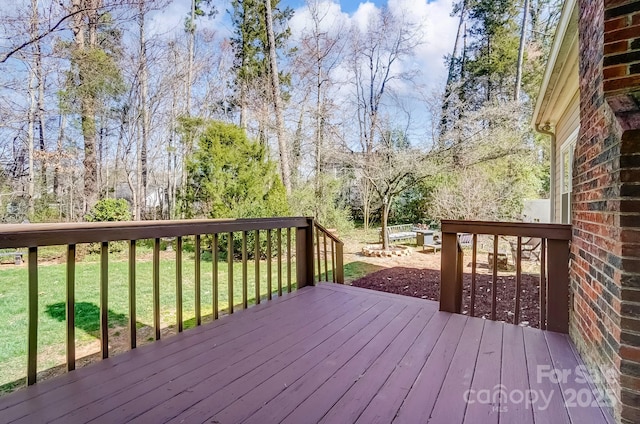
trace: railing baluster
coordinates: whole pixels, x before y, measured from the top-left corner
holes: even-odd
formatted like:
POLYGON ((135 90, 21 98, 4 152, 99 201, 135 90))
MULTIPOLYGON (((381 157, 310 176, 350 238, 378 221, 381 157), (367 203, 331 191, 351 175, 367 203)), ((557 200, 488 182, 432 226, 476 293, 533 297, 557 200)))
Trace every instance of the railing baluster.
POLYGON ((129 240, 129 261, 128 265, 129 271, 129 344, 131 349, 135 349, 137 344, 136 335, 136 258, 136 240, 129 240))
POLYGON ((153 259, 153 273, 152 277, 153 283, 153 309, 154 323, 155 339, 159 341, 161 337, 160 320, 160 296, 159 292, 160 268, 160 238, 154 238, 153 259))
POLYGON ((328 269, 327 250, 327 237, 325 232, 323 232, 323 242, 324 248, 323 252, 324 256, 324 268, 325 270, 324 281, 329 281, 328 276, 328 269))
POLYGON ((268 229, 267 232, 267 286, 267 299, 270 300, 272 299, 272 262, 271 239, 271 229, 268 229))
POLYGON ((247 260, 248 262, 247 253, 247 231, 243 231, 242 234, 242 293, 243 309, 248 309, 248 273, 247 260))
POLYGON ((476 278, 477 256, 477 234, 474 233, 472 240, 472 263, 471 280, 470 301, 469 316, 474 317, 475 315, 476 288, 476 278))
POLYGON ((67 370, 71 371, 75 369, 75 272, 76 250, 75 244, 69 244, 67 247, 67 265, 66 288, 66 322, 67 326, 66 331, 66 346, 67 370))
POLYGON ((278 296, 282 296, 282 233, 281 228, 277 228, 277 249, 278 253, 277 260, 277 278, 278 292, 278 296))
POLYGON ((234 251, 233 244, 233 233, 231 232, 228 234, 227 247, 228 277, 228 310, 229 314, 233 314, 234 310, 233 285, 234 284, 233 277, 233 255, 234 251))
POLYGON ((38 275, 37 262, 38 252, 37 247, 28 247, 28 278, 29 282, 28 305, 28 353, 27 376, 27 384, 32 385, 36 383, 37 367, 37 346, 38 324, 38 275))
POLYGON ((312 230, 315 230, 316 240, 317 262, 317 282, 321 282, 321 274, 322 270, 321 265, 320 244, 320 231, 318 227, 317 226, 312 230))
POLYGON ((109 353, 108 350, 108 266, 109 242, 101 242, 101 264, 100 269, 101 273, 100 280, 100 322, 101 344, 101 351, 103 359, 107 358, 109 353))
POLYGON ((194 277, 195 299, 195 307, 196 325, 200 326, 202 322, 201 311, 201 238, 200 234, 196 234, 195 239, 195 273, 194 277))
POLYGON ((522 257, 522 237, 518 236, 517 239, 516 265, 516 289, 515 305, 514 324, 518 325, 520 321, 520 308, 521 286, 521 279, 522 257))
POLYGON ((492 289, 491 312, 491 320, 496 321, 496 312, 497 304, 496 306, 497 298, 497 278, 498 256, 498 236, 494 235, 493 257, 492 282, 492 289))
POLYGON ((334 242, 332 238, 331 240, 331 257, 332 277, 332 282, 334 283, 336 282, 335 263, 335 240, 334 242))
POLYGON ((261 253, 260 245, 260 241, 259 230, 254 230, 254 245, 255 279, 255 303, 256 305, 260 304, 260 295, 261 297, 260 288, 260 270, 259 266, 260 262, 260 251, 261 253))
POLYGON ((183 241, 182 237, 178 236, 176 240, 176 317, 178 332, 183 332, 183 281, 182 268, 183 264, 182 257, 183 245, 183 241))
POLYGON ((218 308, 219 277, 218 276, 218 251, 219 253, 218 244, 219 239, 217 233, 213 234, 212 257, 212 307, 213 319, 217 320, 219 315, 218 308))
POLYGON ((539 289, 540 297, 540 329, 545 330, 547 329, 547 290, 546 267, 546 238, 541 238, 541 249, 540 258, 541 262, 540 267, 540 291, 539 289))
POLYGON ((291 243, 291 229, 289 226, 287 229, 287 293, 291 293, 292 289, 292 285, 291 268, 292 264, 291 243))
POLYGON ((336 282, 339 284, 344 284, 344 277, 343 254, 343 243, 338 241, 337 246, 336 255, 336 267, 337 265, 336 274, 336 282))

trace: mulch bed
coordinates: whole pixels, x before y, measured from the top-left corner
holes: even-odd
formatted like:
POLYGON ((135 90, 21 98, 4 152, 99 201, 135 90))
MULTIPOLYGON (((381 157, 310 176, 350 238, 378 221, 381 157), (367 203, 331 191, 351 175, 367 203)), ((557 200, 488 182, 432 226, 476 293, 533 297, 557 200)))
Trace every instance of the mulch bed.
MULTIPOLYGON (((440 279, 440 271, 432 269, 394 267, 375 272, 352 282, 353 286, 410 296, 435 301, 439 301, 440 279)), ((522 274, 519 324, 539 328, 539 275, 522 274)), ((513 323, 515 307, 515 275, 499 275, 497 281, 497 305, 496 312, 497 320, 513 323)), ((476 296, 474 316, 490 318, 492 295, 491 291, 492 281, 492 275, 478 272, 476 276, 476 296)), ((463 313, 468 315, 469 311, 471 281, 471 273, 465 273, 463 280, 463 313)))

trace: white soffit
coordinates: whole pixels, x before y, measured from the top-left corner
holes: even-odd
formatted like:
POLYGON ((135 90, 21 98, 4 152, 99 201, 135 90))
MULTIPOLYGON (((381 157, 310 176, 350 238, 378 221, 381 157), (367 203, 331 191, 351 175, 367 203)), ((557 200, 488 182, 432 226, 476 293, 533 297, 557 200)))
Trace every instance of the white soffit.
POLYGON ((564 5, 558 25, 545 71, 541 87, 532 118, 532 125, 548 123, 555 125, 578 89, 578 8, 576 0, 567 0, 564 5))

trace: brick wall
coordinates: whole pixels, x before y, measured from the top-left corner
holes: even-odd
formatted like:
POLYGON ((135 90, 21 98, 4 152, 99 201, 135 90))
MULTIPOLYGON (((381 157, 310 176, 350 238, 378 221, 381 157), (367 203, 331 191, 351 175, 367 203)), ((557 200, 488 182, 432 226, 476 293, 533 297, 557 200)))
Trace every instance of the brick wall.
POLYGON ((614 402, 616 418, 621 422, 640 423, 640 1, 618 0, 580 0, 579 44, 580 56, 580 100, 581 128, 574 161, 572 261, 570 275, 573 297, 570 332, 584 359, 614 402))

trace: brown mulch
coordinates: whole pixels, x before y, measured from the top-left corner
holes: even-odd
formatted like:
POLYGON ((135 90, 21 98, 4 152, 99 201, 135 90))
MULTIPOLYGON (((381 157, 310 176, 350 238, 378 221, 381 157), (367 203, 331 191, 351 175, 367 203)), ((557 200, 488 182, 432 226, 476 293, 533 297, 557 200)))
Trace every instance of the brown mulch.
MULTIPOLYGON (((439 301, 440 279, 440 270, 420 268, 394 267, 374 272, 351 283, 355 286, 436 301, 439 301)), ((539 276, 523 273, 521 281, 520 312, 519 324, 539 328, 539 276)), ((516 275, 498 275, 497 284, 497 300, 496 314, 497 320, 514 323, 516 275)), ((477 272, 476 277, 476 296, 474 316, 490 318, 492 297, 492 274, 477 272)), ((471 292, 471 273, 465 273, 463 280, 463 313, 468 315, 471 292)))

